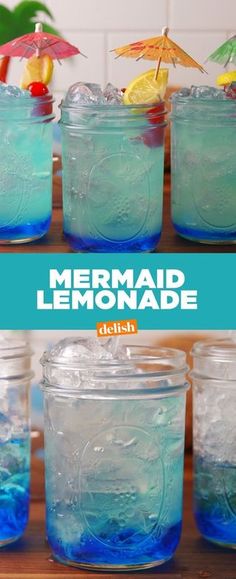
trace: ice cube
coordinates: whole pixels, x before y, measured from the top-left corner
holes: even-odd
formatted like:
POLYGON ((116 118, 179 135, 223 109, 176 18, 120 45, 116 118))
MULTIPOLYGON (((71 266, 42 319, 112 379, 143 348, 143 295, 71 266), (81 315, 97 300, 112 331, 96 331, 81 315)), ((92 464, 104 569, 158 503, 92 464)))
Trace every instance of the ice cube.
POLYGON ((86 83, 86 86, 89 88, 97 102, 103 102, 104 104, 104 97, 102 89, 100 85, 96 83, 86 83))
POLYGON ((7 86, 5 92, 6 95, 9 96, 13 96, 18 98, 26 95, 30 97, 29 91, 22 91, 19 87, 8 85, 7 86))
POLYGON ((31 98, 29 91, 25 90, 21 90, 19 87, 11 85, 6 84, 1 82, 0 85, 0 98, 1 96, 12 97, 16 97, 18 98, 23 97, 27 97, 31 98))
POLYGON ((235 464, 235 450, 236 442, 235 419, 235 412, 236 394, 233 390, 228 390, 227 383, 222 383, 221 387, 215 388, 213 397, 213 388, 206 388, 195 390, 195 423, 194 430, 195 448, 197 453, 203 456, 209 456, 216 461, 227 462, 235 464))
POLYGON ((91 338, 87 340, 87 346, 89 353, 90 357, 94 360, 103 360, 111 359, 113 358, 112 353, 106 346, 107 340, 103 341, 104 340, 101 341, 95 338, 91 338))
POLYGON ((190 96, 195 98, 219 100, 225 100, 226 96, 223 90, 213 87, 203 85, 205 86, 192 86, 190 90, 190 96))
POLYGON ((102 341, 101 342, 95 338, 83 338, 79 337, 79 338, 70 339, 70 338, 62 340, 51 350, 50 355, 51 360, 57 359, 58 360, 65 358, 68 360, 70 359, 78 362, 88 360, 112 359, 112 351, 110 351, 110 340, 102 341), (106 349, 106 343, 109 342, 108 347, 106 349))
POLYGON ((118 337, 114 337, 112 338, 108 338, 105 342, 104 340, 103 346, 106 350, 107 351, 111 353, 113 359, 114 358, 123 358, 124 356, 124 349, 120 344, 120 338, 118 337))
POLYGON ((173 94, 172 99, 174 99, 176 97, 186 97, 190 96, 190 88, 184 87, 182 88, 178 91, 173 94))
POLYGON ((110 83, 108 83, 105 88, 103 94, 107 103, 112 104, 122 104, 123 98, 123 93, 116 87, 110 83))
POLYGON ((65 103, 69 105, 76 105, 97 104, 104 104, 105 100, 100 85, 93 83, 88 83, 78 82, 71 86, 68 91, 65 98, 65 103))
POLYGON ((7 84, 3 82, 0 82, 0 94, 4 94, 7 86, 7 84))
POLYGON ((145 388, 145 384, 142 384, 142 372, 129 354, 129 350, 121 345, 116 337, 99 339, 95 338, 82 338, 68 338, 61 341, 53 347, 49 353, 45 353, 42 361, 45 366, 45 375, 47 380, 52 383, 61 384, 65 387, 93 388, 114 388, 114 379, 119 376, 122 379, 117 383, 115 387, 125 389, 130 387, 129 380, 125 377, 131 374, 137 374, 137 381, 136 388, 145 388), (106 374, 107 381, 102 380, 106 374))

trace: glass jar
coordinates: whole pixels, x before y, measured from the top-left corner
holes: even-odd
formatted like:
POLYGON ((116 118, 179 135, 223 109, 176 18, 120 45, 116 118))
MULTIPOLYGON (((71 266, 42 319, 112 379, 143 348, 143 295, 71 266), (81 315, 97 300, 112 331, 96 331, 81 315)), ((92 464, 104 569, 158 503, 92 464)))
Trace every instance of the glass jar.
POLYGON ((84 361, 80 343, 75 339, 66 339, 58 344, 52 351, 44 354, 42 361, 44 372, 43 386, 45 401, 45 446, 47 535, 54 557, 62 563, 89 569, 110 570, 144 569, 162 564, 173 556, 181 535, 184 440, 185 424, 185 402, 188 385, 185 380, 186 358, 184 353, 176 350, 136 347, 126 347, 123 359, 94 361, 92 355, 84 361))
POLYGON ((73 249, 86 252, 146 252, 154 250, 160 238, 162 225, 164 153, 165 109, 164 102, 151 109, 150 106, 98 105, 69 106, 62 102, 61 111, 63 170, 63 197, 64 233, 73 249))
POLYGON ((0 547, 4 546, 15 541, 22 536, 27 525, 29 512, 30 459, 29 399, 28 394, 30 381, 33 374, 30 369, 30 362, 31 352, 26 342, 8 339, 0 339, 0 346, 0 547))
POLYGON ((48 231, 51 222, 52 202, 52 122, 53 117, 52 110, 53 101, 51 95, 34 98, 27 94, 23 96, 3 96, 0 92, 0 119, 1 131, 0 154, 0 244, 25 243, 41 237, 48 231))
POLYGON ((194 419, 194 506, 196 523, 201 534, 207 539, 226 547, 236 548, 236 422, 235 418, 236 398, 236 342, 228 340, 213 341, 196 343, 193 348, 193 358, 194 362, 192 375, 193 381, 194 419))
POLYGON ((184 97, 176 93, 172 98, 172 220, 177 233, 186 238, 203 243, 236 243, 236 165, 235 160, 236 138, 236 100, 224 99, 195 98, 188 96, 184 97))

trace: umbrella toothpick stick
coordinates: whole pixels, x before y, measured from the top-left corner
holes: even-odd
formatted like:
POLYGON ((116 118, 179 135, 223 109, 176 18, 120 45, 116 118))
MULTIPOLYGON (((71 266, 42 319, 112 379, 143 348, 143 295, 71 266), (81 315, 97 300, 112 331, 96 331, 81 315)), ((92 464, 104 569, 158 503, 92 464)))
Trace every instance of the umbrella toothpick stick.
MULTIPOLYGON (((35 32, 38 33, 38 32, 41 33, 43 32, 43 28, 42 23, 38 22, 35 25, 35 32)), ((37 47, 36 51, 36 55, 39 59, 40 55, 40 49, 41 48, 37 47)))
POLYGON ((164 27, 162 30, 163 42, 161 50, 161 53, 156 66, 154 79, 157 80, 161 64, 163 51, 165 40, 165 39, 168 35, 169 29, 168 27, 164 27))

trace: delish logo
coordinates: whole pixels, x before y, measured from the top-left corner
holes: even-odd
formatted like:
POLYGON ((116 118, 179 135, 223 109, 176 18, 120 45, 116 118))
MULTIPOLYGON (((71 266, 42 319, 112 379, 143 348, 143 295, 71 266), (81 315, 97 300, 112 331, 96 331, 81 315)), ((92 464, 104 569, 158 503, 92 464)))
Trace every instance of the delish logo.
POLYGON ((97 332, 97 337, 103 337, 110 336, 119 335, 138 334, 137 320, 123 320, 121 321, 117 321, 101 322, 96 324, 97 332))

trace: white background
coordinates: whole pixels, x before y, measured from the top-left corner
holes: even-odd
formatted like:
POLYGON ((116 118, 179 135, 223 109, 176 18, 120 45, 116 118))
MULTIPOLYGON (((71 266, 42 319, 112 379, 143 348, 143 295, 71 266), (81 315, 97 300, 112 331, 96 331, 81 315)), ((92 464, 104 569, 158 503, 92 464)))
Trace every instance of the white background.
MULTIPOLYGON (((103 86, 108 80, 119 86, 125 86, 129 80, 150 66, 150 62, 141 62, 137 63, 132 59, 124 59, 114 60, 114 56, 108 51, 112 48, 147 37, 160 34, 162 27, 167 24, 171 28, 171 37, 196 59, 203 64, 210 53, 236 31, 236 0, 73 0, 48 0, 47 4, 54 14, 55 24, 69 41, 75 44, 87 55, 88 59, 79 56, 70 61, 64 62, 62 67, 56 64, 56 71, 54 83, 58 101, 67 87, 78 80, 100 82, 103 86)), ((180 68, 171 71, 170 78, 171 84, 214 84, 216 76, 221 70, 220 66, 209 62, 206 66, 209 74, 205 77, 196 70, 180 68)), ((10 76, 10 82, 18 82, 22 65, 14 62, 10 76)), ((15 6, 16 0, 2 0, 9 7, 15 6)))

